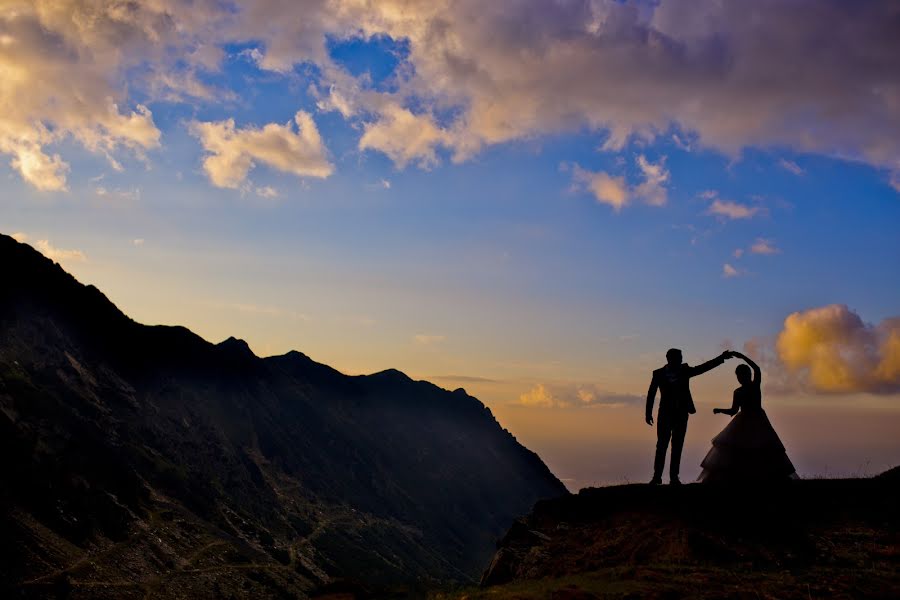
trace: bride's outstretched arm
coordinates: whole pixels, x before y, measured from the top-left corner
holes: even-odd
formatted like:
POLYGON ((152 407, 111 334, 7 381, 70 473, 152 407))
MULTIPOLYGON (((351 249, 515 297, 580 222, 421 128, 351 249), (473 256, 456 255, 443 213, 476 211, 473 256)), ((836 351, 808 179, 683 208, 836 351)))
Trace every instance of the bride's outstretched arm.
POLYGON ((736 391, 733 397, 733 403, 731 408, 714 408, 714 414, 727 414, 733 417, 739 410, 740 406, 740 402, 736 391))

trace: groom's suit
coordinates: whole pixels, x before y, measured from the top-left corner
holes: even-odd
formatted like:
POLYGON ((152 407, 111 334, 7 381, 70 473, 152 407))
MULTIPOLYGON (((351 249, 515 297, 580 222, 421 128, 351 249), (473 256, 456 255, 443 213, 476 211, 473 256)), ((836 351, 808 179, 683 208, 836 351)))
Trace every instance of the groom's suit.
POLYGON ((664 468, 665 458, 670 439, 672 447, 670 470, 670 478, 677 479, 679 475, 681 455, 685 438, 689 414, 696 412, 689 386, 690 378, 704 373, 724 363, 724 357, 720 356, 697 366, 693 367, 683 363, 674 367, 667 365, 654 371, 647 397, 646 414, 648 421, 652 414, 656 393, 660 391, 660 400, 657 418, 657 442, 654 466, 654 478, 660 479, 664 468))

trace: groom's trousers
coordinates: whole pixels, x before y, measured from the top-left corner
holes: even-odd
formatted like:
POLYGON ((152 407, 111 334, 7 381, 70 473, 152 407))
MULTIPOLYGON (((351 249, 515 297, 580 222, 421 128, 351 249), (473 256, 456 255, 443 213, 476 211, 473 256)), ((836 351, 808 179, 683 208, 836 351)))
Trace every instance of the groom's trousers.
POLYGON ((664 468, 667 449, 671 440, 672 449, 670 467, 670 479, 674 479, 679 477, 681 455, 685 438, 689 416, 687 412, 681 412, 674 414, 670 414, 659 411, 657 418, 657 441, 654 465, 654 477, 661 479, 664 468))

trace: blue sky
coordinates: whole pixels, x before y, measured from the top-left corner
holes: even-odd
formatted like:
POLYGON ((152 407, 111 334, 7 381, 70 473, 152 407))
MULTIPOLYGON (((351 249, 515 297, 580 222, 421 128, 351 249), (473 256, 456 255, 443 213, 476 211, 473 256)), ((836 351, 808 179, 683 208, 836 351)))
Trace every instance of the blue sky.
MULTIPOLYGON (((689 23, 676 16, 679 3, 523 3, 519 11, 434 3, 395 13, 390 2, 368 12, 331 14, 324 4, 301 15, 290 7, 245 2, 223 13, 214 1, 190 6, 173 0, 123 16, 102 3, 77 4, 69 13, 0 15, 12 69, 25 65, 46 79, 0 82, 0 102, 9 116, 0 121, 0 153, 4 153, 0 229, 38 248, 142 322, 184 324, 214 342, 236 334, 263 356, 297 349, 352 374, 393 367, 477 394, 527 444, 538 450, 558 473, 580 483, 644 477, 646 435, 639 398, 668 346, 682 347, 689 362, 707 359, 727 346, 761 352, 773 382, 767 401, 792 424, 807 407, 900 424, 900 288, 898 284, 900 203, 897 96, 897 56, 878 23, 891 4, 874 2, 849 13, 833 2, 818 2, 810 20, 773 1, 760 4, 761 28, 793 48, 777 64, 742 26, 739 3, 701 4, 711 20, 689 23), (841 59, 821 74, 805 41, 840 17, 872 35, 839 30, 833 41, 841 59), (600 467, 596 454, 634 446, 635 459, 600 467), (81 11, 96 17, 91 28, 71 30, 70 19, 81 11), (57 56, 42 47, 53 40, 82 52, 57 56), (127 37, 112 49, 104 25, 127 37), (183 26, 168 31, 156 9, 183 26)), ((900 460, 900 446, 881 440, 862 445, 857 428, 841 442, 850 449, 835 469, 849 471, 866 458, 885 467, 900 460)), ((734 384, 728 368, 698 385, 703 406, 723 405, 734 384)), ((830 460, 800 427, 794 445, 806 470, 822 471, 830 460)), ((723 422, 703 417, 696 452, 723 422)))

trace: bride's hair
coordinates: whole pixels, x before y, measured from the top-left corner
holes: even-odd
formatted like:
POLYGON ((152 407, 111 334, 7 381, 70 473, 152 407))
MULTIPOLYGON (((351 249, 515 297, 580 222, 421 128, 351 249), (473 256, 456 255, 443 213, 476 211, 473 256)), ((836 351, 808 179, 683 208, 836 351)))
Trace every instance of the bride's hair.
POLYGON ((735 372, 737 377, 739 381, 744 382, 743 380, 750 381, 752 377, 750 367, 746 364, 741 364, 736 367, 735 372))

